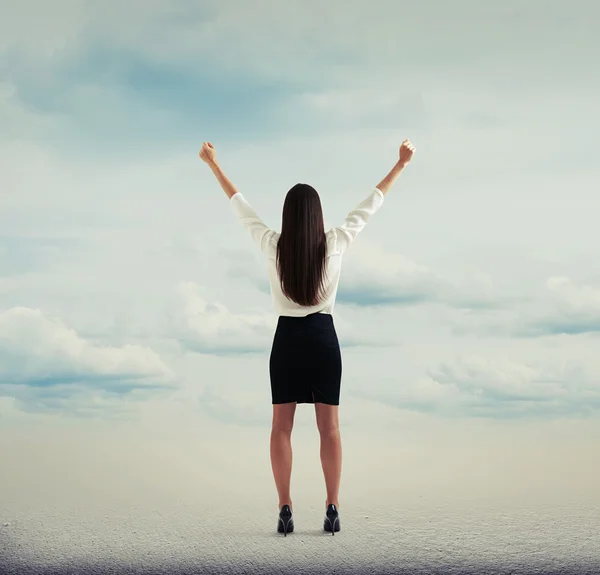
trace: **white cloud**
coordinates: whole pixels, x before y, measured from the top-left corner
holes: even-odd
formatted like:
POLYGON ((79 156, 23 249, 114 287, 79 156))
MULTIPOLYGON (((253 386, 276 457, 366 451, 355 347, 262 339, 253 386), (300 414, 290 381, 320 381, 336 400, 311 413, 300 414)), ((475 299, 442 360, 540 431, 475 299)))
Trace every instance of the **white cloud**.
POLYGON ((267 350, 274 331, 276 321, 273 315, 261 312, 249 313, 232 313, 226 306, 219 302, 210 302, 203 298, 201 286, 191 282, 184 282, 178 286, 175 296, 166 310, 165 328, 168 334, 176 339, 186 348, 202 353, 230 353, 263 352, 267 350))
POLYGON ((505 303, 502 297, 496 294, 491 278, 484 273, 470 274, 459 282, 454 283, 443 277, 426 266, 418 264, 403 254, 389 251, 383 246, 374 245, 360 239, 347 256, 343 280, 340 286, 339 298, 341 302, 367 306, 384 304, 399 305, 411 305, 425 303, 439 303, 459 308, 486 307, 494 307, 505 303))
POLYGON ((47 385, 75 382, 81 385, 95 381, 96 386, 118 387, 121 383, 125 388, 149 385, 164 385, 173 383, 175 378, 171 370, 152 349, 136 345, 125 345, 120 347, 100 346, 82 338, 58 318, 48 316, 38 309, 16 307, 0 313, 0 381, 5 384, 46 382, 47 385))
POLYGON ((487 394, 494 398, 513 400, 517 401, 531 399, 541 401, 554 399, 564 391, 565 384, 578 380, 581 375, 581 370, 578 366, 574 366, 563 363, 544 365, 534 365, 518 363, 506 360, 493 360, 477 356, 459 357, 454 364, 443 364, 430 371, 431 378, 442 384, 449 384, 460 385, 462 390, 472 395, 487 394))
MULTIPOLYGON (((434 303, 460 308, 493 308, 511 303, 511 299, 499 295, 492 279, 488 274, 481 272, 466 272, 459 281, 451 281, 424 265, 418 263, 401 253, 391 251, 381 244, 371 241, 365 237, 360 237, 344 257, 343 276, 340 283, 337 299, 341 304, 352 304, 363 307, 386 305, 407 306, 434 303)), ((266 273, 264 267, 248 256, 240 252, 244 257, 235 254, 226 272, 229 277, 246 280, 262 292, 268 292, 269 288, 266 273)))
MULTIPOLYGON (((386 205, 346 257, 335 320, 342 344, 366 347, 348 356, 350 374, 364 367, 366 379, 380 360, 411 372, 403 397, 429 405, 437 397, 441 407, 463 398, 457 387, 424 374, 428 364, 444 363, 466 345, 494 361, 503 345, 522 360, 514 335, 553 333, 570 326, 591 329, 598 316, 592 284, 554 282, 539 301, 527 298, 541 275, 539 260, 521 258, 530 248, 561 249, 572 269, 549 272, 577 277, 593 268, 577 257, 597 244, 595 166, 592 161, 595 99, 585 58, 556 74, 556 62, 573 54, 590 54, 580 15, 570 16, 579 33, 562 43, 546 42, 562 19, 554 9, 541 26, 534 3, 521 11, 516 31, 506 5, 470 7, 467 21, 456 6, 439 4, 432 27, 431 10, 416 4, 401 14, 334 2, 322 4, 318 21, 309 3, 183 3, 149 0, 140 13, 133 0, 100 2, 58 0, 50 8, 25 0, 4 11, 0 26, 0 64, 8 73, 0 88, 1 166, 0 228, 11 237, 1 258, 0 307, 53 310, 63 319, 59 330, 48 316, 7 324, 12 356, 0 364, 0 373, 19 379, 28 369, 37 380, 91 378, 93 385, 141 371, 141 382, 163 377, 151 348, 181 369, 184 363, 208 385, 206 364, 233 359, 206 355, 252 351, 268 353, 275 325, 264 270, 254 260, 228 271, 221 250, 251 244, 234 220, 211 173, 197 159, 195 145, 181 137, 179 124, 164 132, 160 110, 178 109, 182 85, 191 96, 185 124, 215 140, 225 168, 270 225, 279 225, 284 192, 297 180, 314 182, 335 225, 393 165, 399 141, 407 134, 417 142, 418 156, 386 199, 386 205), (225 130, 219 117, 207 128, 188 78, 198 78, 212 66, 225 76, 255 83, 257 102, 264 104, 262 88, 277 98, 268 118, 287 127, 275 136, 265 126, 244 132, 235 122, 225 130), (513 78, 529 79, 532 61, 541 63, 535 81, 499 86, 509 68, 513 78), (162 323, 157 319, 173 285, 185 282, 162 323), (19 242, 27 236, 37 238, 36 258, 23 258, 19 242), (26 322, 47 340, 15 341, 26 322), (508 50, 495 50, 509 26, 516 35, 508 50), (514 249, 500 272, 497 252, 511 242, 514 249), (112 125, 121 126, 129 139, 117 150, 112 125), (344 292, 347 303, 426 303, 432 305, 344 306, 344 292), (468 337, 446 337, 447 318, 468 337), (205 354, 182 354, 170 337, 205 354), (484 255, 476 264, 464 254, 475 245, 484 255), (73 238, 49 252, 47 238, 73 238), (70 142, 66 124, 77 125, 81 136, 70 142), (196 59, 208 45, 216 56, 207 62, 196 59), (150 85, 155 71, 166 74, 158 87, 150 85), (251 277, 264 291, 252 290, 242 279, 251 277), (586 84, 564 81, 584 73, 586 84), (505 339, 473 338, 487 332, 505 339), (93 134, 100 123, 105 141, 93 134), (397 345, 406 356, 399 367, 397 345), (369 236, 381 240, 378 246, 368 245, 369 236), (132 85, 123 79, 135 71, 132 85), (152 97, 168 94, 159 104, 152 97)), ((95 386, 95 399, 71 382, 64 387, 54 384, 55 400, 108 407, 112 399, 95 386)), ((244 104, 215 87, 215 103, 226 103, 223 119, 244 104)), ((532 352, 553 344, 562 354, 561 339, 527 340, 532 352)), ((241 374, 260 356, 238 358, 241 374)), ((529 376, 507 369, 516 382, 529 376)))
POLYGON ((548 279, 546 286, 549 292, 551 299, 556 303, 558 310, 562 315, 576 320, 580 320, 584 318, 594 320, 600 323, 600 287, 591 286, 575 282, 569 278, 565 277, 552 277, 548 279))
POLYGON ((462 334, 500 335, 518 337, 538 337, 564 334, 573 335, 592 333, 600 333, 600 288, 565 277, 551 277, 546 281, 545 288, 533 296, 516 300, 510 308, 499 310, 468 310, 455 317, 452 322, 455 333, 462 334))
POLYGON ((82 33, 145 49, 153 57, 164 59, 174 55, 197 59, 198 50, 211 45, 220 63, 239 70, 249 67, 266 75, 310 73, 338 61, 338 66, 330 67, 329 75, 338 81, 352 60, 375 77, 386 78, 385 68, 393 63, 396 70, 435 69, 443 62, 445 69, 453 67, 463 71, 469 64, 477 66, 484 54, 485 66, 478 65, 478 71, 493 74, 493 63, 513 64, 513 73, 525 71, 545 57, 549 61, 568 62, 568 55, 586 55, 591 32, 584 14, 577 15, 556 4, 550 12, 545 6, 546 19, 540 24, 538 3, 532 2, 525 8, 520 5, 518 27, 509 7, 503 4, 475 5, 467 0, 449 5, 438 1, 433 12, 430 7, 414 4, 408 9, 383 3, 375 6, 353 5, 337 0, 319 4, 319 18, 315 19, 315 3, 292 1, 282 3, 272 0, 257 0, 251 6, 240 0, 215 5, 207 2, 175 3, 164 0, 149 0, 141 12, 134 0, 97 2, 78 0, 60 0, 48 8, 41 8, 37 2, 24 0, 11 8, 0 31, 5 44, 32 45, 30 49, 42 54, 59 50, 82 33), (549 41, 548 30, 559 30, 560 22, 567 18, 578 21, 580 31, 568 44, 549 41), (512 34, 512 45, 503 50, 497 50, 509 30, 512 34), (39 14, 40 29, 33 28, 29 15, 33 9, 39 14), (514 54, 520 55, 520 66, 515 68, 514 54), (532 43, 541 48, 531 51, 532 43), (263 57, 268 50, 270 58, 263 57))
MULTIPOLYGON (((184 348, 201 353, 221 355, 226 354, 269 353, 277 324, 277 315, 270 310, 266 311, 233 311, 220 302, 206 299, 203 295, 203 287, 192 282, 184 282, 178 286, 175 296, 165 310, 164 334, 177 340, 184 348)), ((336 328, 342 347, 368 346, 389 346, 398 344, 398 338, 383 332, 380 325, 365 321, 364 314, 348 311, 335 315, 336 328)))
MULTIPOLYGON (((24 58, 35 61, 29 77, 49 76, 87 54, 87 48, 122 50, 160 66, 189 70, 212 66, 221 75, 268 82, 268 87, 288 86, 291 92, 281 99, 293 107, 284 106, 275 123, 297 116, 301 124, 310 123, 315 115, 343 117, 352 130, 364 117, 395 132, 414 124, 416 117, 421 128, 423 161, 429 156, 429 172, 442 176, 462 174, 468 164, 468 178, 492 166, 497 173, 505 171, 504 153, 516 138, 521 140, 520 151, 511 156, 511 170, 550 161, 554 165, 568 154, 571 163, 582 156, 592 160, 591 145, 581 145, 583 129, 592 144, 592 122, 583 123, 578 115, 584 107, 592 110, 595 100, 590 91, 574 93, 567 81, 556 79, 555 63, 565 59, 560 73, 590 80, 584 56, 591 53, 589 19, 555 7, 541 26, 535 2, 519 10, 519 25, 516 29, 511 10, 499 5, 474 6, 470 1, 461 4, 469 14, 467 21, 460 14, 461 7, 438 3, 434 11, 414 3, 409 10, 391 6, 349 8, 338 0, 319 6, 319 19, 314 19, 314 8, 302 2, 260 1, 250 7, 244 2, 182 4, 159 0, 146 1, 144 11, 138 10, 133 0, 101 2, 60 0, 49 9, 25 0, 4 13, 0 31, 7 60, 16 53, 15 68, 27 70, 24 58), (533 66, 537 71, 538 90, 530 84, 517 92, 500 79, 508 69, 512 78, 529 77, 533 66), (576 21, 580 32, 561 44, 548 40, 558 35, 564 16, 576 21), (554 145, 556 133, 573 135, 568 149, 554 145), (210 45, 215 57, 198 62, 197 55, 210 45), (497 50, 509 31, 512 39, 508 49, 497 50), (33 24, 28 16, 33 11, 41 16, 33 24), (402 51, 408 46, 416 47, 407 54, 402 51), (553 83, 551 91, 541 78, 553 83), (563 114, 553 113, 560 106, 563 114)), ((88 130, 90 118, 100 116, 99 124, 118 126, 136 116, 130 132, 140 134, 139 148, 153 138, 143 128, 149 124, 162 135, 172 122, 170 115, 158 123, 156 117, 165 113, 165 105, 146 108, 144 83, 128 104, 105 90, 102 81, 94 88, 87 85, 72 113, 84 111, 88 130)), ((118 57, 107 72, 110 76, 119 66, 118 57)))
POLYGON ((452 361, 444 362, 429 370, 428 376, 409 381, 385 380, 374 384, 369 391, 354 389, 351 394, 404 409, 438 413, 443 415, 497 417, 546 417, 591 415, 600 411, 600 372, 589 373, 585 365, 565 360, 549 360, 534 363, 518 362, 502 358, 491 358, 475 355, 459 356, 452 361))

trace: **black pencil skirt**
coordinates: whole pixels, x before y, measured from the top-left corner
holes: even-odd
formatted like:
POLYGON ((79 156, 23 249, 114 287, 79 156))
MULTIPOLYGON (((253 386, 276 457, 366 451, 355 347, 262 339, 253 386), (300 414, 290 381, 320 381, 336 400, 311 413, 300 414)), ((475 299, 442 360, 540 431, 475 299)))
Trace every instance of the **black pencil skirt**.
POLYGON ((272 399, 272 404, 278 404, 294 402, 301 403, 322 403, 339 406, 342 369, 341 352, 332 314, 315 313, 304 317, 280 316, 274 337, 269 364, 272 399))

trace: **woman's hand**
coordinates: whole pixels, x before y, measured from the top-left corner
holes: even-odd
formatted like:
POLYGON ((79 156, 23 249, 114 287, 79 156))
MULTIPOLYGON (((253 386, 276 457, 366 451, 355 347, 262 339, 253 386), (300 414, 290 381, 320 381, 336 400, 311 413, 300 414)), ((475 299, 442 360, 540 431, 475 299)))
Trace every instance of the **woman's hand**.
POLYGON ((209 142, 204 142, 202 148, 199 153, 199 157, 208 164, 213 164, 216 160, 216 152, 214 146, 209 142))
POLYGON ((399 162, 405 165, 409 163, 412 158, 415 148, 408 138, 402 142, 399 151, 399 162))

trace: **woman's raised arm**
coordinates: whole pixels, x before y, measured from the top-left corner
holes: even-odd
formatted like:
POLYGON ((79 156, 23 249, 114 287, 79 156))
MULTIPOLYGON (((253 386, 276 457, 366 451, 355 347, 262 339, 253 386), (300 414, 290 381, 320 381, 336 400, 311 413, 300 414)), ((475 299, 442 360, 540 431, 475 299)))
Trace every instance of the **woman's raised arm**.
POLYGON ((380 208, 383 203, 384 197, 396 180, 406 165, 411 159, 415 149, 409 140, 405 140, 400 146, 399 155, 399 159, 392 169, 386 176, 366 198, 353 210, 348 215, 343 224, 335 229, 338 249, 342 252, 346 250, 356 237, 365 227, 370 217, 380 208))
POLYGON ((216 158, 216 152, 214 146, 209 142, 204 142, 201 150, 199 153, 200 158, 209 166, 214 174, 225 193, 231 199, 238 191, 234 184, 229 179, 225 174, 219 165, 216 158))
POLYGON ((200 158, 208 164, 228 198, 230 199, 234 212, 244 227, 248 230, 255 242, 263 251, 267 251, 269 243, 275 232, 268 227, 256 213, 254 210, 225 174, 219 165, 216 159, 216 154, 214 146, 208 142, 204 142, 201 150, 199 154, 200 158))
POLYGON ((376 187, 385 195, 393 185, 406 165, 409 163, 415 150, 415 146, 407 139, 401 144, 399 151, 399 159, 392 169, 382 181, 376 187))

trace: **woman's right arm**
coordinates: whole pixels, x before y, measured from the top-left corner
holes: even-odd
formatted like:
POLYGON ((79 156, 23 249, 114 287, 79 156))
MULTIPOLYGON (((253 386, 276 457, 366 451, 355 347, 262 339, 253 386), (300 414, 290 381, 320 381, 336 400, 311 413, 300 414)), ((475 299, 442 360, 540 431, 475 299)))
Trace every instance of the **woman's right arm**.
POLYGON ((213 145, 209 142, 204 142, 201 150, 199 154, 200 158, 210 167, 223 190, 229 199, 235 213, 244 226, 250 233, 254 240, 262 251, 266 251, 270 240, 273 236, 276 233, 268 227, 257 214, 247 201, 225 174, 216 160, 216 151, 213 145))
POLYGON ((400 147, 399 154, 399 159, 392 169, 370 194, 367 198, 348 214, 343 224, 335 229, 337 241, 337 246, 340 251, 344 252, 366 225, 370 217, 380 208, 383 203, 384 197, 395 182, 404 168, 411 159, 415 149, 410 140, 405 140, 400 147))
POLYGON ((266 252, 271 238, 275 234, 274 230, 270 229, 257 214, 240 192, 236 192, 230 199, 234 212, 243 225, 250 233, 256 244, 260 247, 263 252, 266 252))

